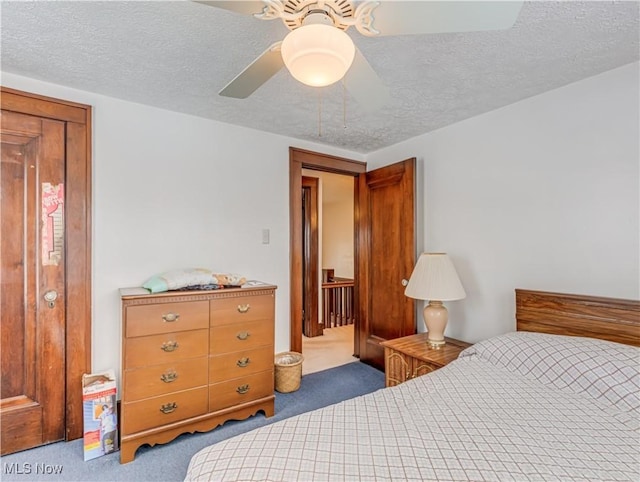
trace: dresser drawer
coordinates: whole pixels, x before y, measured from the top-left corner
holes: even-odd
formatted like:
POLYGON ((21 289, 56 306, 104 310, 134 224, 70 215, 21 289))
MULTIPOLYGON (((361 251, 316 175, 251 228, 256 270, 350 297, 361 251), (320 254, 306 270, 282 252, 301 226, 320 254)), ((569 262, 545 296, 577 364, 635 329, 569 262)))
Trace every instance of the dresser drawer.
POLYGON ((209 351, 209 329, 202 329, 181 332, 167 333, 142 337, 126 338, 124 346, 124 368, 127 369, 151 365, 172 363, 184 359, 206 356, 209 351))
POLYGON ((211 326, 222 325, 232 323, 245 322, 257 320, 273 320, 274 314, 274 296, 270 295, 262 295, 258 296, 247 296, 230 298, 226 298, 211 300, 210 304, 211 316, 211 326))
POLYGON ((212 326, 210 330, 210 350, 212 355, 215 355, 245 350, 261 346, 273 345, 273 320, 266 319, 264 320, 228 325, 212 326))
POLYGON ((126 308, 126 337, 132 337, 196 329, 207 328, 209 324, 209 301, 198 301, 196 302, 182 302, 131 306, 126 308))
POLYGON ((208 388, 204 387, 182 391, 134 402, 127 402, 123 404, 122 430, 125 435, 164 425, 206 413, 208 406, 208 388))
POLYGON ((197 387, 208 384, 208 357, 199 357, 162 365, 157 365, 125 371, 125 377, 124 392, 127 402, 133 401, 197 387))
POLYGON ((273 395, 274 389, 274 379, 273 370, 267 371, 231 380, 214 384, 209 386, 209 411, 214 411, 219 410, 268 396, 273 395))
POLYGON ((231 353, 223 355, 209 357, 210 383, 214 383, 245 376, 267 370, 273 370, 274 358, 273 347, 270 345, 254 349, 231 353))

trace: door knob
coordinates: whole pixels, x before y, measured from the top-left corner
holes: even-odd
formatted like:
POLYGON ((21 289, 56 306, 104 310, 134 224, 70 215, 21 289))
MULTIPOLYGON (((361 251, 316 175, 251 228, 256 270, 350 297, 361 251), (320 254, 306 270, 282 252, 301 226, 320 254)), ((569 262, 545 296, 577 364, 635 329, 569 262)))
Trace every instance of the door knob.
POLYGON ((408 285, 409 281, 405 279, 401 279, 403 280, 401 282, 402 286, 406 287, 408 285))
POLYGON ((49 308, 53 308, 55 305, 55 300, 57 299, 58 295, 57 291, 53 290, 48 290, 50 291, 45 292, 43 296, 44 299, 47 303, 49 308))

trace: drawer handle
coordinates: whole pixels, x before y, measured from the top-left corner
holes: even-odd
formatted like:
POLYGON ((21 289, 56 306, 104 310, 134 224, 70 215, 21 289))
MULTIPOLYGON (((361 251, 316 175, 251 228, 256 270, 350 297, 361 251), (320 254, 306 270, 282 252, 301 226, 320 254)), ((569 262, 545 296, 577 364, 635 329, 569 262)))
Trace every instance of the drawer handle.
POLYGON ((239 359, 237 362, 237 366, 240 367, 246 367, 250 363, 250 359, 247 357, 246 357, 239 359))
POLYGON ((246 394, 249 390, 250 388, 249 384, 245 384, 240 386, 236 388, 237 393, 242 394, 246 394))
POLYGON ((160 348, 164 351, 167 352, 172 352, 176 350, 179 346, 177 341, 169 341, 163 343, 160 348))
POLYGON ((166 383, 170 383, 174 381, 178 378, 178 374, 175 372, 166 372, 168 373, 163 373, 160 378, 161 380, 162 381, 166 383))
POLYGON ((244 332, 241 332, 236 335, 239 340, 247 340, 250 335, 250 333, 246 331, 242 331, 244 332))
POLYGON ((162 315, 162 319, 166 322, 173 322, 178 320, 180 316, 178 313, 175 313, 172 312, 162 315))
POLYGON ((177 408, 178 407, 176 402, 172 402, 170 403, 164 404, 160 407, 160 411, 165 414, 168 414, 174 412, 177 408))
POLYGON ((244 305, 238 305, 237 308, 238 312, 242 313, 246 313, 249 311, 250 307, 249 303, 244 305))

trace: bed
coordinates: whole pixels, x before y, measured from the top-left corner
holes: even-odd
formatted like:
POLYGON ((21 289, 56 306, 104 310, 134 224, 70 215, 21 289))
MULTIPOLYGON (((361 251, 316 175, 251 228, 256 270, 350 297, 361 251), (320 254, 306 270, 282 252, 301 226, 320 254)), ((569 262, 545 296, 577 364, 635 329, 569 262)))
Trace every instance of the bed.
POLYGON ((482 341, 463 351, 458 359, 438 371, 377 392, 274 423, 205 448, 191 458, 186 480, 272 481, 417 480, 640 480, 640 302, 522 290, 516 290, 516 314, 518 331, 482 341))

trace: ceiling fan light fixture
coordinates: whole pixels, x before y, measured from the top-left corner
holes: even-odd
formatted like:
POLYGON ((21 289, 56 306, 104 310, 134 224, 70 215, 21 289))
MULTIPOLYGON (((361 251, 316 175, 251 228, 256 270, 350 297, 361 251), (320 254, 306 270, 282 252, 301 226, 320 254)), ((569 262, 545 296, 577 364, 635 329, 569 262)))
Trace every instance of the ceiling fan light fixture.
POLYGON ((352 64, 355 54, 355 47, 350 37, 343 31, 333 26, 322 24, 309 24, 300 27, 290 32, 282 42, 281 53, 285 65, 295 79, 309 86, 318 87, 328 86, 342 79, 352 64))

